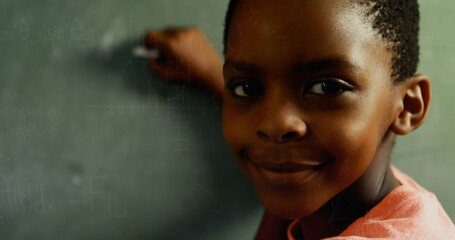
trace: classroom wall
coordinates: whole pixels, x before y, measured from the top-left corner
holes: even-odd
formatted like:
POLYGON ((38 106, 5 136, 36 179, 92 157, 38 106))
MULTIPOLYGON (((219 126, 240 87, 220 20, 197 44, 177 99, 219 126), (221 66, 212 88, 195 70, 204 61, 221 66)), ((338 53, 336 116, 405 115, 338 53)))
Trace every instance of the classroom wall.
MULTIPOLYGON (((147 0, 125 1, 115 0, 43 1, 1 0, 0 8, 0 238, 13 240, 32 239, 230 239, 252 239, 261 213, 261 208, 249 184, 236 167, 222 138, 220 108, 212 97, 194 89, 166 84, 148 72, 144 61, 131 56, 132 47, 139 44, 145 29, 160 29, 166 26, 197 26, 203 29, 220 53, 222 48, 222 29, 227 0, 147 0)), ((422 8, 421 64, 419 70, 431 76, 433 80, 434 99, 427 123, 415 133, 399 138, 393 157, 394 164, 436 194, 452 218, 455 216, 455 195, 453 188, 455 166, 453 161, 455 136, 451 123, 455 121, 455 106, 452 92, 455 86, 451 76, 455 75, 455 36, 450 25, 455 20, 452 12, 455 2, 426 0, 421 2, 422 8)))

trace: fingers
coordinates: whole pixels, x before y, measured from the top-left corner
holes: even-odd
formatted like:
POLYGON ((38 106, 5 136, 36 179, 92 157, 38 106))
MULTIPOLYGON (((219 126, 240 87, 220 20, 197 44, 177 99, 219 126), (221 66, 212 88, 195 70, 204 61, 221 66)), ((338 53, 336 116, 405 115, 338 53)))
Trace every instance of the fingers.
POLYGON ((149 66, 154 72, 166 79, 168 79, 171 77, 173 69, 170 65, 170 61, 169 56, 171 55, 171 51, 169 45, 169 41, 168 37, 164 34, 159 32, 150 31, 145 35, 144 40, 144 46, 149 49, 156 49, 159 54, 156 58, 152 58, 148 59, 149 66))
POLYGON ((146 34, 144 40, 144 44, 146 48, 153 49, 157 49, 160 55, 155 58, 148 58, 148 64, 151 70, 161 77, 168 81, 177 82, 181 80, 182 76, 182 68, 180 62, 176 60, 175 54, 173 52, 170 40, 165 34, 161 33, 154 32, 150 32, 146 34))
POLYGON ((169 44, 168 42, 169 40, 162 33, 154 32, 149 32, 145 35, 144 40, 144 46, 149 49, 155 49, 158 54, 158 56, 148 59, 151 61, 157 64, 161 64, 161 65, 165 64, 167 59, 166 59, 170 54, 169 44))
POLYGON ((158 75, 166 80, 176 82, 182 82, 188 77, 185 70, 181 63, 182 59, 178 58, 177 55, 179 50, 178 46, 180 45, 179 40, 179 36, 186 30, 175 28, 168 28, 160 32, 151 31, 146 34, 144 38, 144 46, 149 49, 157 49, 159 53, 159 57, 147 60, 152 71, 153 71, 158 75))
POLYGON ((166 37, 161 33, 153 31, 148 31, 144 37, 144 45, 145 47, 150 49, 153 48, 159 48, 163 47, 163 46, 166 41, 166 37))

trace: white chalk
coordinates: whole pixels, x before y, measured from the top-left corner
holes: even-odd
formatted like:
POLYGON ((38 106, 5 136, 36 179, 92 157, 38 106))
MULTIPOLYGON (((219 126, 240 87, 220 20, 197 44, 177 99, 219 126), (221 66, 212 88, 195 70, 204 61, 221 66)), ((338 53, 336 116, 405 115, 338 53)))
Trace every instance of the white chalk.
POLYGON ((148 49, 142 46, 137 46, 133 48, 132 53, 134 57, 150 59, 156 60, 156 59, 160 58, 161 54, 161 52, 156 48, 148 49))

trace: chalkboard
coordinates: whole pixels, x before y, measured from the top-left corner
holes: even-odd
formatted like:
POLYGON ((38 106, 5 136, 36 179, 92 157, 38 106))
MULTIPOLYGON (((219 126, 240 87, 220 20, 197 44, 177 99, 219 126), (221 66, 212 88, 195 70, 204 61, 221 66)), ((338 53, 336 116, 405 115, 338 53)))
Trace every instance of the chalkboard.
MULTIPOLYGON (((228 0, 147 0, 125 1, 115 0, 43 1, 1 0, 0 8, 0 239, 40 239, 253 239, 262 209, 250 185, 236 167, 223 140, 221 126, 221 110, 214 98, 198 90, 164 83, 148 71, 144 60, 132 58, 131 49, 139 43, 146 29, 159 29, 169 26, 198 26, 205 32, 221 55, 223 20, 228 0)), ((419 71, 430 75, 433 80, 434 97, 429 118, 423 127, 411 135, 399 138, 393 154, 393 163, 436 194, 450 215, 455 217, 455 195, 451 182, 455 180, 454 149, 455 131, 451 124, 455 121, 455 101, 452 93, 455 83, 451 78, 455 73, 455 34, 451 30, 455 17, 452 13, 455 3, 448 1, 421 1, 422 16, 421 61, 419 71)))

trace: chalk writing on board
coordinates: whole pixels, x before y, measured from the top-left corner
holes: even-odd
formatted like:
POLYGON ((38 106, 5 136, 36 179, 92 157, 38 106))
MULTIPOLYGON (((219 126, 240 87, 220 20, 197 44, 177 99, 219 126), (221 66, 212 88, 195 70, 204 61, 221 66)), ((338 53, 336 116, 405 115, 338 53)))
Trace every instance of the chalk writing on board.
POLYGON ((17 213, 34 212, 41 215, 46 215, 55 212, 53 199, 49 199, 44 188, 43 183, 39 183, 39 191, 38 196, 32 194, 32 183, 28 177, 19 178, 11 176, 0 175, 0 210, 9 209, 10 212, 17 213))
POLYGON ((53 45, 59 43, 65 44, 68 48, 73 49, 78 49, 93 48, 95 45, 96 39, 94 35, 94 30, 90 27, 86 27, 79 19, 75 18, 69 22, 63 25, 56 25, 50 28, 39 31, 33 31, 34 35, 32 39, 32 45, 36 46, 53 45))
POLYGON ((45 215, 49 213, 51 213, 55 212, 54 207, 54 200, 50 200, 46 198, 44 190, 43 185, 44 184, 40 183, 40 200, 37 202, 39 211, 38 213, 45 215))
POLYGON ((9 29, 0 29, 0 42, 25 42, 32 46, 47 46, 59 44, 65 46, 70 49, 83 49, 95 47, 97 39, 95 36, 95 31, 90 27, 86 26, 83 21, 77 18, 74 18, 63 23, 44 28, 39 28, 31 29, 29 22, 25 19, 15 20, 9 29))
MULTIPOLYGON (((103 208, 104 212, 108 214, 108 217, 117 218, 123 218, 127 216, 127 210, 120 210, 117 206, 115 202, 115 196, 112 190, 108 188, 104 185, 108 179, 108 175, 102 175, 100 176, 89 177, 88 182, 89 188, 88 192, 89 210, 91 214, 98 214, 100 209, 103 208)), ((68 202, 70 206, 71 211, 79 212, 85 210, 86 205, 83 203, 84 195, 81 196, 83 197, 77 198, 74 196, 68 197, 68 202)), ((79 184, 74 184, 80 187, 80 182, 79 184)), ((84 196, 87 197, 87 195, 84 196)))
MULTIPOLYGON (((54 110, 50 108, 46 109, 42 108, 13 108, 8 108, 0 109, 0 118, 7 123, 5 123, 0 126, 0 140, 14 141, 18 144, 25 144, 32 139, 44 139, 52 141, 56 139, 56 127, 48 121, 54 114, 54 110)), ((0 156, 0 163, 8 159, 0 156)))
POLYGON ((23 19, 21 19, 13 22, 12 27, 9 29, 4 29, 0 30, 0 42, 5 41, 15 41, 19 40, 23 41, 28 39, 30 34, 29 24, 27 20, 23 19))

